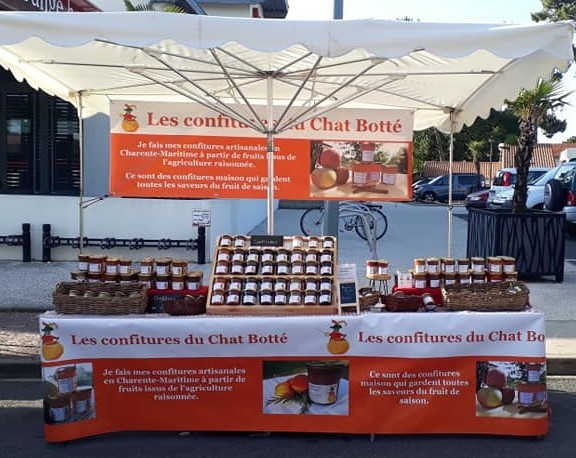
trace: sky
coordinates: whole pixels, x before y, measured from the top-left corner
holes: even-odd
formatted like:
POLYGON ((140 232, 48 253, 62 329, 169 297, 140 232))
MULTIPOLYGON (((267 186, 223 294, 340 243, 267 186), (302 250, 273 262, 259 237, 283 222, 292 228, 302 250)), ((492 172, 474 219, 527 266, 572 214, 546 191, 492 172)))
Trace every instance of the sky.
MULTIPOLYGON (((427 22, 493 23, 532 23, 530 13, 540 11, 542 7, 541 0, 343 0, 343 19, 355 19, 372 18, 393 20, 408 17, 416 21, 427 22)), ((287 19, 296 20, 327 20, 333 17, 334 0, 287 0, 289 7, 287 19)), ((558 143, 572 136, 576 136, 576 73, 573 67, 563 78, 566 91, 574 91, 574 95, 568 98, 570 106, 557 113, 558 119, 567 119, 568 125, 565 132, 554 136, 551 140, 541 135, 539 141, 544 143, 551 142, 558 143)), ((124 4, 122 0, 92 0, 92 2, 104 10, 124 11, 124 4)), ((134 4, 145 3, 145 0, 132 0, 134 4)))

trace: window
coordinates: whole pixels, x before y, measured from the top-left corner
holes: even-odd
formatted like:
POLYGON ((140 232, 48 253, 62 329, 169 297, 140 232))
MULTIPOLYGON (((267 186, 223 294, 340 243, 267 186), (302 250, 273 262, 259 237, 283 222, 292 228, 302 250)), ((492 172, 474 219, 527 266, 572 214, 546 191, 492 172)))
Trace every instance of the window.
POLYGON ((79 124, 75 108, 65 101, 34 90, 25 84, 16 82, 8 72, 0 69, 0 194, 78 195, 80 186, 79 142, 79 124))

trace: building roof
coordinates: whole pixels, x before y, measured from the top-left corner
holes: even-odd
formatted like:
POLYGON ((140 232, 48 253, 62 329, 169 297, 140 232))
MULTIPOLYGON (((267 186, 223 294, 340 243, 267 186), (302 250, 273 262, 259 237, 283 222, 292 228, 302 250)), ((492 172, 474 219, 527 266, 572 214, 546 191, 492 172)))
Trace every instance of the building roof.
MULTIPOLYGON (((576 144, 570 143, 556 144, 538 143, 534 149, 531 165, 535 167, 544 167, 553 168, 558 164, 561 152, 569 148, 576 148, 576 144)), ((492 177, 499 169, 504 168, 515 167, 514 156, 519 149, 518 145, 507 145, 499 145, 499 151, 496 155, 497 160, 492 162, 480 162, 480 173, 487 177, 492 177)), ((449 173, 449 161, 425 161, 422 176, 433 177, 449 173)), ((452 169, 454 173, 476 173, 476 168, 473 161, 454 161, 452 169)))
POLYGON ((218 5, 261 5, 263 13, 265 18, 285 18, 288 11, 288 0, 195 0, 201 5, 215 4, 218 5))

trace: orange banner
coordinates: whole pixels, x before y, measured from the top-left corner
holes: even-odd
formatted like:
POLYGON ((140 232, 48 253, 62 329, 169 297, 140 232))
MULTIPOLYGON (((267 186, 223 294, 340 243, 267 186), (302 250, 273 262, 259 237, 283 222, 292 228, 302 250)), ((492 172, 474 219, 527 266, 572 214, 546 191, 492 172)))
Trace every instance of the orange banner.
POLYGON ((114 431, 143 430, 260 431, 368 433, 383 434, 470 433, 540 436, 548 432, 545 353, 541 330, 543 315, 488 313, 484 324, 461 314, 448 320, 422 314, 413 322, 405 316, 400 326, 379 317, 361 316, 335 320, 323 317, 241 319, 196 318, 188 320, 166 318, 96 319, 62 318, 50 316, 41 318, 46 441, 57 442, 114 431), (454 333, 433 334, 442 321, 459 321, 463 321, 454 333), (336 325, 340 341, 349 343, 344 347, 331 345, 336 325), (425 349, 414 343, 423 339, 429 341, 425 349), (425 350, 428 356, 414 357, 425 350), (300 335, 310 335, 308 343, 300 335))
MULTIPOLYGON (((269 179, 267 137, 223 115, 216 116, 203 107, 180 104, 147 104, 139 105, 115 102, 110 111, 122 113, 120 121, 111 116, 110 151, 110 195, 127 197, 210 198, 266 198, 269 179)), ((381 110, 336 110, 332 115, 312 119, 274 137, 273 181, 275 198, 298 200, 316 199, 405 201, 411 198, 412 143, 412 113, 381 110)))

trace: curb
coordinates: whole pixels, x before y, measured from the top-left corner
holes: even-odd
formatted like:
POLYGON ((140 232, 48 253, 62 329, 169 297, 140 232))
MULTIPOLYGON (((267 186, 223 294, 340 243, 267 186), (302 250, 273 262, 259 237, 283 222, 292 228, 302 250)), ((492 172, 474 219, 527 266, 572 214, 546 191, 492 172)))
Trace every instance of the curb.
MULTIPOLYGON (((0 361, 0 380, 5 379, 41 379, 41 364, 39 358, 29 359, 20 359, 2 358, 0 361)), ((557 358, 553 357, 547 359, 547 376, 576 376, 576 358, 557 358)))

